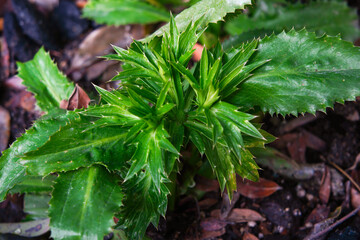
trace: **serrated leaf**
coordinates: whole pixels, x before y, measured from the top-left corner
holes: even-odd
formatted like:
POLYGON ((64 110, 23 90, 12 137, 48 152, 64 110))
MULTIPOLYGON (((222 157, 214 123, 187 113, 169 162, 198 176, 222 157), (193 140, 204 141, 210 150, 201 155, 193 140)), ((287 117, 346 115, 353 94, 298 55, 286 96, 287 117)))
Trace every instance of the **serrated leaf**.
POLYGON ((169 17, 169 14, 166 10, 158 8, 150 4, 145 1, 137 0, 92 0, 87 3, 85 8, 83 10, 83 17, 89 18, 95 20, 98 24, 116 25, 116 26, 120 25, 133 24, 137 23, 141 24, 152 23, 162 21, 168 21, 169 17))
POLYGON ((18 163, 19 157, 28 152, 36 149, 43 145, 49 138, 49 136, 53 134, 58 131, 60 127, 65 125, 72 119, 76 119, 76 114, 69 113, 68 115, 65 115, 65 111, 61 110, 57 110, 57 111, 50 113, 36 121, 33 125, 33 127, 26 131, 26 133, 20 137, 12 144, 10 148, 4 151, 0 159, 0 199, 4 198, 8 190, 12 188, 17 184, 27 180, 27 177, 25 175, 25 168, 18 163))
POLYGON ((244 133, 248 135, 256 138, 263 139, 263 137, 256 127, 249 122, 251 120, 256 117, 255 116, 242 112, 238 111, 236 106, 235 108, 235 106, 225 102, 219 102, 212 107, 212 111, 220 118, 221 118, 226 121, 230 121, 237 125, 240 130, 244 133))
POLYGON ((153 182, 158 190, 160 191, 161 183, 164 182, 164 177, 166 177, 165 166, 165 160, 162 151, 168 151, 175 154, 179 155, 178 151, 167 138, 170 137, 164 128, 163 123, 154 129, 148 129, 139 133, 139 134, 134 141, 134 144, 136 144, 136 150, 134 154, 131 159, 131 166, 124 181, 127 181, 132 178, 142 170, 149 171, 151 177, 153 182))
POLYGON ((167 208, 167 196, 169 191, 163 182, 160 185, 160 192, 155 185, 149 172, 146 171, 139 174, 137 178, 133 178, 123 184, 125 196, 124 205, 120 212, 118 225, 123 229, 124 229, 130 239, 142 239, 149 224, 152 223, 155 227, 158 224, 160 215, 164 216, 167 208))
MULTIPOLYGON (((256 9, 250 13, 252 14, 242 14, 226 23, 225 28, 229 34, 233 35, 238 34, 246 34, 251 31, 274 32, 279 33, 284 30, 290 31, 293 27, 298 30, 299 30, 305 27, 310 31, 314 31, 318 34, 323 34, 336 35, 340 33, 344 39, 350 40, 354 40, 359 36, 359 31, 353 22, 357 19, 356 11, 350 8, 345 2, 327 1, 323 1, 311 2, 307 4, 302 4, 298 3, 294 4, 281 1, 258 0, 256 9)), ((262 37, 261 34, 254 37, 262 37)))
POLYGON ((51 237, 55 239, 101 239, 112 230, 110 227, 114 225, 113 217, 115 213, 119 211, 123 195, 119 182, 119 178, 115 174, 111 174, 108 170, 101 166, 93 166, 88 168, 83 168, 65 173, 61 173, 56 181, 50 202, 50 207, 49 211, 51 232, 51 237))
POLYGON ((66 77, 59 71, 57 67, 51 59, 49 53, 45 52, 44 48, 40 48, 40 49, 37 53, 32 60, 25 63, 17 63, 18 67, 18 76, 23 80, 23 84, 27 87, 30 92, 34 93, 38 105, 42 111, 49 111, 53 109, 58 109, 61 101, 69 98, 74 89, 74 84, 68 81, 66 77))
POLYGON ((98 125, 97 127, 89 129, 89 119, 82 118, 74 121, 63 127, 57 132, 50 137, 50 140, 37 150, 28 153, 23 156, 20 162, 27 167, 27 172, 31 174, 40 175, 46 175, 50 173, 73 170, 83 167, 87 167, 96 163, 105 165, 112 170, 123 170, 126 160, 129 159, 130 149, 124 143, 128 129, 115 126, 98 125))
POLYGON ((233 191, 236 191, 236 179, 235 168, 233 164, 232 164, 230 152, 223 146, 218 143, 214 146, 210 140, 203 138, 203 142, 205 143, 205 154, 212 168, 216 175, 220 185, 221 191, 225 191, 224 190, 226 186, 230 199, 232 195, 233 191))
POLYGON ((297 32, 293 30, 287 33, 284 32, 278 35, 272 35, 261 40, 257 51, 253 56, 252 61, 262 61, 268 59, 273 59, 268 63, 263 65, 253 72, 253 76, 249 77, 247 81, 241 84, 239 90, 230 97, 228 101, 246 110, 256 106, 260 107, 263 112, 278 113, 283 115, 290 114, 296 115, 300 113, 308 112, 313 113, 317 110, 325 111, 326 107, 330 107, 336 102, 343 102, 346 100, 354 100, 356 96, 360 96, 360 82, 357 80, 360 73, 359 61, 360 63, 360 52, 359 48, 355 47, 350 43, 341 40, 337 37, 330 37, 328 36, 318 37, 313 33, 309 33, 304 30, 297 32))
MULTIPOLYGON (((218 21, 223 20, 227 13, 231 13, 238 9, 244 9, 245 5, 251 5, 251 0, 203 0, 183 11, 175 17, 175 21, 180 32, 183 32, 186 28, 191 22, 196 22, 198 19, 203 18, 201 26, 206 26, 210 23, 215 23, 218 21)), ((167 24, 145 39, 145 41, 149 41, 156 36, 162 36, 164 32, 169 32, 169 24, 167 24)))
POLYGON ((104 89, 98 86, 94 85, 93 85, 97 91, 100 95, 103 100, 108 103, 113 105, 123 107, 125 103, 126 104, 129 105, 130 100, 125 96, 118 92, 115 94, 104 89))

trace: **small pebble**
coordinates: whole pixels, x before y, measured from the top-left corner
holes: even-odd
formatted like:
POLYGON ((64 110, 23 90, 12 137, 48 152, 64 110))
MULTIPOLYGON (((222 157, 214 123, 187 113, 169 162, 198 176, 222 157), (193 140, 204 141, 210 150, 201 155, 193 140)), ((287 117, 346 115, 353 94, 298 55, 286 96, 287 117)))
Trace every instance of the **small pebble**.
POLYGON ((250 227, 255 227, 256 226, 256 222, 254 221, 249 221, 247 225, 250 227))
POLYGON ((313 201, 314 200, 314 196, 311 194, 306 194, 306 199, 309 201, 313 201))
POLYGON ((312 228, 313 226, 314 225, 310 222, 307 222, 305 225, 306 228, 312 228))
POLYGON ((293 211, 293 215, 296 216, 301 216, 302 214, 302 212, 298 209, 294 209, 293 211))
POLYGON ((298 197, 301 198, 305 197, 306 193, 306 192, 302 187, 301 185, 297 185, 296 188, 296 192, 298 197))

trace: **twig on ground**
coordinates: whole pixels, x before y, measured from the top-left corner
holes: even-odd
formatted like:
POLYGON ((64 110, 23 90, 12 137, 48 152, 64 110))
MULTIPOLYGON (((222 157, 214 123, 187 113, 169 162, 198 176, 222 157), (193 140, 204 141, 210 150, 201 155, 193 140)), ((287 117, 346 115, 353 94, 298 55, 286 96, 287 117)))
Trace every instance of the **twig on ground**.
POLYGON ((340 167, 335 163, 331 161, 327 161, 329 164, 335 168, 347 178, 349 179, 356 189, 360 192, 360 187, 353 178, 340 167))
POLYGON ((360 211, 360 206, 359 206, 351 212, 342 218, 338 221, 332 224, 323 230, 319 232, 318 233, 313 235, 306 238, 304 239, 307 240, 312 240, 316 239, 321 236, 327 233, 333 229, 347 220, 353 216, 359 211, 360 211))

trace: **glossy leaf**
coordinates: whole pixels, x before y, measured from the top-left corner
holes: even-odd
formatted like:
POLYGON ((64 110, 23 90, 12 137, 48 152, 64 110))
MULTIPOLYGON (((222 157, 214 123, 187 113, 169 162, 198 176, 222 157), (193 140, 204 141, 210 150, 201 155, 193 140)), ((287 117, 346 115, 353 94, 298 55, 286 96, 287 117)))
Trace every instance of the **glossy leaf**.
POLYGON ((83 17, 89 18, 94 20, 100 24, 117 25, 133 24, 137 23, 141 24, 152 23, 162 21, 168 21, 169 17, 169 13, 165 10, 154 6, 150 4, 145 1, 139 0, 92 0, 87 3, 85 8, 83 10, 83 17))
MULTIPOLYGON (((225 17, 227 13, 233 12, 238 9, 244 9, 245 6, 251 4, 251 0, 203 0, 183 11, 175 18, 179 31, 182 33, 191 22, 195 22, 199 19, 203 17, 202 24, 203 27, 208 25, 210 23, 214 23, 221 20, 225 17)), ((146 38, 146 41, 150 41, 153 37, 158 36, 162 36, 164 32, 169 32, 170 27, 168 23, 150 36, 146 38)))
POLYGON ((40 119, 34 123, 33 127, 26 131, 24 135, 20 137, 12 144, 10 148, 4 151, 0 159, 0 199, 4 198, 8 190, 14 187, 17 184, 29 180, 25 175, 25 168, 18 163, 19 159, 19 156, 21 156, 27 152, 37 149, 47 141, 51 135, 58 131, 60 127, 65 125, 72 119, 76 119, 76 114, 72 114, 64 115, 65 111, 60 110, 44 116, 40 119))
POLYGON ((34 94, 37 101, 37 105, 41 108, 42 111, 49 111, 53 109, 59 108, 61 100, 67 100, 70 96, 74 89, 74 84, 69 82, 65 76, 60 72, 55 64, 51 59, 49 53, 45 52, 44 48, 40 48, 40 49, 34 57, 34 59, 25 63, 17 63, 18 67, 18 76, 23 79, 23 84, 34 94))
POLYGON ((113 217, 115 212, 119 211, 123 197, 122 189, 118 184, 119 180, 115 174, 111 174, 108 170, 101 166, 94 166, 87 168, 83 168, 65 173, 61 173, 56 181, 50 202, 50 207, 49 211, 51 232, 51 237, 55 239, 101 239, 111 231, 111 226, 114 225, 113 217))
POLYGON ((130 168, 124 181, 130 180, 136 174, 143 170, 149 171, 151 177, 154 184, 159 191, 161 191, 160 186, 163 181, 163 178, 166 177, 165 166, 165 159, 163 159, 163 155, 162 151, 168 151, 175 154, 179 155, 178 151, 167 138, 170 137, 161 124, 160 126, 155 129, 150 129, 140 132, 136 139, 133 141, 136 145, 136 150, 131 160, 132 163, 130 168))
POLYGON ((46 175, 50 173, 74 170, 80 167, 87 167, 97 163, 104 164, 110 169, 122 169, 129 156, 124 142, 128 129, 104 125, 89 129, 89 120, 84 117, 61 128, 58 132, 51 136, 50 140, 40 148, 34 151, 28 153, 22 158, 21 163, 28 168, 26 172, 37 175, 46 175))
POLYGON ((169 191, 163 182, 160 185, 160 192, 154 183, 150 172, 146 171, 144 172, 140 172, 136 178, 132 178, 123 185, 125 194, 124 205, 120 212, 118 227, 124 229, 130 239, 142 239, 149 224, 152 223, 155 227, 158 224, 160 215, 164 216, 167 208, 167 196, 169 191))
POLYGON ((247 81, 241 85, 239 91, 229 98, 228 101, 240 107, 243 111, 258 106, 263 112, 278 113, 283 115, 290 114, 295 114, 308 112, 313 113, 317 110, 325 111, 326 107, 330 107, 336 102, 343 102, 346 100, 354 100, 356 96, 360 95, 360 82, 357 80, 360 73, 359 63, 360 59, 360 50, 348 42, 343 41, 337 37, 330 37, 328 36, 318 37, 313 33, 309 33, 304 30, 297 32, 293 30, 287 33, 284 32, 278 35, 272 35, 261 40, 257 51, 253 57, 252 62, 271 59, 271 61, 259 67, 247 81))
POLYGON ((48 177, 36 176, 32 176, 26 175, 24 181, 15 185, 15 187, 10 190, 10 193, 50 193, 52 190, 53 182, 56 178, 56 177, 52 175, 46 176, 48 177))
MULTIPOLYGON (((249 14, 242 14, 226 23, 225 27, 228 33, 232 35, 239 34, 247 34, 247 32, 259 30, 264 32, 269 31, 279 33, 283 30, 289 31, 293 28, 300 31, 303 27, 312 32, 314 31, 319 35, 326 33, 326 34, 333 35, 341 34, 342 37, 347 40, 354 40, 359 36, 359 31, 353 22, 357 19, 356 11, 350 8, 345 2, 329 1, 324 1, 310 2, 309 4, 291 3, 285 3, 282 1, 277 1, 259 0, 253 11, 249 14)), ((262 35, 258 35, 257 37, 262 37, 262 35)))

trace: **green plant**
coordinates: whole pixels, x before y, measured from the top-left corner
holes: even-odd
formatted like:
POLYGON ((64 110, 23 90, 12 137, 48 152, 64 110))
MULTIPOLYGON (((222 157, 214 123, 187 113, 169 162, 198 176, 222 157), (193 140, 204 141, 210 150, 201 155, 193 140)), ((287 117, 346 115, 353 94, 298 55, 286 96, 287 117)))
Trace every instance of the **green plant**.
MULTIPOLYGON (((250 113, 254 107, 262 111, 285 115, 324 110, 335 103, 353 99, 360 94, 360 51, 350 43, 343 41, 338 37, 319 37, 304 30, 284 32, 248 42, 226 53, 219 44, 213 49, 203 51, 201 61, 192 68, 188 68, 194 45, 203 31, 202 26, 223 17, 226 13, 214 14, 210 17, 195 14, 194 23, 180 15, 169 24, 143 42, 135 41, 128 50, 113 46, 116 54, 105 56, 107 60, 123 61, 123 70, 112 80, 121 80, 120 88, 110 92, 95 86, 102 100, 98 103, 85 109, 65 111, 58 108, 60 101, 66 97, 44 84, 61 84, 67 94, 74 88, 58 71, 42 48, 33 61, 19 65, 19 74, 33 92, 45 91, 48 95, 36 95, 39 107, 48 113, 40 119, 4 153, 0 160, 0 197, 4 197, 8 190, 18 186, 17 192, 23 192, 22 187, 24 182, 47 176, 46 180, 52 182, 51 177, 55 177, 49 211, 52 236, 56 239, 99 239, 112 230, 114 213, 119 220, 115 228, 124 230, 130 239, 142 239, 149 223, 157 225, 160 215, 166 215, 167 199, 174 182, 171 177, 180 170, 181 149, 192 143, 200 154, 205 154, 219 182, 222 192, 225 188, 230 197, 236 189, 236 174, 254 181, 258 179, 258 167, 251 153, 252 149, 262 147, 274 138, 261 129, 259 124, 250 122, 256 117, 250 113)), ((242 7, 247 1, 239 1, 236 7, 228 6, 227 12, 242 7)), ((227 4, 226 0, 218 4, 227 4)))
POLYGON ((284 30, 289 31, 293 28, 297 30, 305 28, 309 31, 315 31, 318 35, 325 34, 334 35, 341 34, 342 38, 346 40, 353 41, 359 36, 359 30, 355 23, 357 16, 355 9, 348 7, 346 2, 334 0, 321 0, 311 1, 307 3, 293 2, 285 0, 258 0, 256 5, 252 6, 246 14, 241 14, 226 22, 225 27, 227 33, 231 35, 230 39, 225 42, 224 48, 226 49, 232 46, 239 46, 243 42, 259 37, 264 37, 266 34, 279 33, 284 30))

